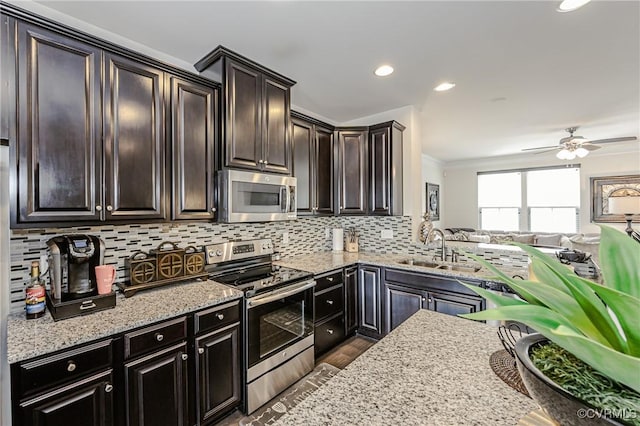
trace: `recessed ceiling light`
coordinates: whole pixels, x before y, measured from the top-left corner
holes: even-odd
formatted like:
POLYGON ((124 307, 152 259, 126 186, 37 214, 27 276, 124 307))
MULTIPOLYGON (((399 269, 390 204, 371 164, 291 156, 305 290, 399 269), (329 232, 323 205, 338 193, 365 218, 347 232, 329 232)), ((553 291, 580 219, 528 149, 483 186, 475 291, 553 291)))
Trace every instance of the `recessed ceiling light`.
POLYGON ((446 91, 451 89, 456 86, 456 84, 452 82, 444 82, 433 89, 436 91, 446 91))
POLYGON ((592 0, 563 0, 559 6, 557 10, 559 12, 568 12, 573 11, 583 6, 591 1, 592 0))
POLYGON ((389 65, 383 65, 378 67, 375 71, 375 75, 383 77, 383 76, 387 76, 393 73, 394 69, 389 65))

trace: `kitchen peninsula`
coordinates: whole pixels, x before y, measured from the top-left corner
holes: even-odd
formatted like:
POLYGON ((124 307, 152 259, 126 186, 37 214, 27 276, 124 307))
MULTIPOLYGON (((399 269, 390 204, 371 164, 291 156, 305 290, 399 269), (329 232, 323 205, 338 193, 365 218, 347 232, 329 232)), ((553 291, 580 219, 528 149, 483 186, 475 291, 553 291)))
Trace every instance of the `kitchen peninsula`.
POLYGON ((533 401, 509 387, 494 374, 489 364, 489 358, 492 353, 502 348, 495 329, 484 324, 425 310, 421 310, 410 318, 340 372, 325 385, 316 391, 280 419, 277 425, 345 425, 349 424, 392 425, 458 425, 465 424, 488 425, 513 425, 537 407, 533 401))

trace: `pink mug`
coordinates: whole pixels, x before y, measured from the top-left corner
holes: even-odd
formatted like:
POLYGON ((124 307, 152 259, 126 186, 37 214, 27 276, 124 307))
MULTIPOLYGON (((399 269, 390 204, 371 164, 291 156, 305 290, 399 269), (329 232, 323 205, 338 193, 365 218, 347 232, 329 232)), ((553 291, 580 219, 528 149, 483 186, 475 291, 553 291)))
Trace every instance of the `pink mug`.
POLYGON ((110 265, 100 265, 95 267, 95 272, 97 284, 98 294, 108 294, 112 292, 112 285, 115 280, 116 270, 114 266, 110 265))

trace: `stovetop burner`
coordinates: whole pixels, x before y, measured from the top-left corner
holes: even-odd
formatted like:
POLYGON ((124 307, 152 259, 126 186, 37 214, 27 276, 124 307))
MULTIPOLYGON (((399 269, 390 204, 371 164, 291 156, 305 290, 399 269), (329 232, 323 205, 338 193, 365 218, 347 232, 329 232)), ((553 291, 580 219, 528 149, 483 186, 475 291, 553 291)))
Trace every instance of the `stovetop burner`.
POLYGON ((245 292, 245 296, 248 297, 299 281, 309 278, 313 275, 308 272, 286 267, 271 264, 272 245, 270 240, 255 240, 255 241, 223 243, 206 247, 208 265, 205 268, 210 275, 211 280, 235 287, 245 292))

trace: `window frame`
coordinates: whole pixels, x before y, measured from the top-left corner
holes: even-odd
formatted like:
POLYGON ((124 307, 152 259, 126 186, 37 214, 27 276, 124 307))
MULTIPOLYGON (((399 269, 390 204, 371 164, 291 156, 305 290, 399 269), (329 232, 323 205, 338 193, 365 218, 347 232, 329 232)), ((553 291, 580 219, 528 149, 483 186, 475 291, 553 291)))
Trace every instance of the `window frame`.
MULTIPOLYGON (((529 206, 528 201, 527 186, 528 172, 533 171, 538 171, 562 169, 577 169, 580 174, 581 164, 567 164, 567 165, 535 167, 487 171, 481 171, 477 172, 477 176, 510 173, 520 173, 521 187, 520 194, 521 198, 519 206, 503 206, 499 207, 493 206, 481 206, 477 202, 477 214, 479 229, 485 229, 482 224, 482 209, 513 208, 518 208, 518 220, 519 228, 516 232, 552 232, 550 231, 531 231, 531 208, 575 208, 575 233, 580 232, 580 202, 575 206, 529 206), (527 214, 522 214, 524 210, 527 214)), ((479 186, 479 179, 476 179, 477 188, 479 186)), ((562 233, 565 231, 552 231, 562 233)))

